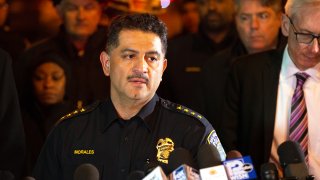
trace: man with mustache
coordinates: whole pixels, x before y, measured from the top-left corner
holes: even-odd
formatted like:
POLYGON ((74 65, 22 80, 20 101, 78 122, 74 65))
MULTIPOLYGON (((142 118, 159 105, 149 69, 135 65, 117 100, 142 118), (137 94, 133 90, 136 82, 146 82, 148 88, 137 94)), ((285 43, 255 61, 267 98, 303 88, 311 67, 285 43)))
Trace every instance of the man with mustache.
POLYGON ((197 2, 199 6, 200 18, 199 32, 197 33, 179 36, 169 41, 167 57, 171 60, 171 66, 168 67, 167 71, 164 75, 163 83, 160 87, 159 94, 176 102, 184 104, 202 113, 204 109, 203 104, 203 96, 200 88, 202 79, 201 78, 202 67, 205 61, 216 53, 231 46, 235 40, 237 35, 234 27, 233 20, 234 9, 233 6, 233 0, 224 0, 220 1, 214 0, 198 0, 197 2))
POLYGON ((190 109, 163 99, 159 97, 155 93, 162 79, 162 75, 168 65, 165 56, 167 45, 167 32, 165 24, 155 16, 147 14, 132 14, 115 18, 110 25, 105 51, 101 52, 100 59, 104 74, 110 78, 110 98, 102 102, 97 102, 87 108, 78 110, 64 117, 61 122, 57 125, 49 136, 41 153, 34 171, 34 179, 72 179, 75 170, 80 164, 89 163, 96 167, 101 179, 125 179, 132 171, 141 171, 148 172, 157 165, 161 166, 166 174, 171 173, 169 156, 178 149, 183 148, 189 151, 195 159, 199 148, 202 144, 209 144, 216 147, 220 153, 221 159, 225 159, 225 153, 213 128, 203 116, 190 109))
POLYGON ((77 102, 79 108, 82 106, 90 103, 97 99, 102 99, 106 98, 109 90, 108 83, 109 79, 105 78, 100 67, 99 56, 100 53, 104 48, 106 37, 106 28, 98 26, 101 14, 101 9, 100 0, 55 0, 54 4, 63 22, 60 32, 55 36, 33 47, 24 54, 18 68, 17 72, 19 72, 18 81, 19 82, 18 87, 21 92, 24 92, 25 75, 23 72, 29 68, 34 62, 45 54, 57 54, 66 59, 66 63, 71 67, 71 80, 70 92, 67 92, 67 97, 73 101, 77 102))

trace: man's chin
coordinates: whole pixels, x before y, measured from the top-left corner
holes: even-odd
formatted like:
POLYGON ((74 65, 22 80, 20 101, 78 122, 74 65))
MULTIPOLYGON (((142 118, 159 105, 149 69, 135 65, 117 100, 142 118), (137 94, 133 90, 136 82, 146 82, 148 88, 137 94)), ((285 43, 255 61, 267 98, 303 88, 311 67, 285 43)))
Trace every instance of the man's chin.
POLYGON ((152 98, 153 97, 149 97, 152 95, 144 93, 140 92, 141 93, 134 93, 130 96, 132 100, 141 101, 146 101, 152 98))
POLYGON ((94 32, 89 32, 85 30, 81 31, 78 31, 70 33, 72 36, 72 37, 80 39, 85 39, 91 36, 94 32))
POLYGON ((213 22, 209 22, 207 23, 205 28, 210 32, 220 32, 225 31, 226 27, 226 26, 223 25, 219 22, 215 21, 213 22))

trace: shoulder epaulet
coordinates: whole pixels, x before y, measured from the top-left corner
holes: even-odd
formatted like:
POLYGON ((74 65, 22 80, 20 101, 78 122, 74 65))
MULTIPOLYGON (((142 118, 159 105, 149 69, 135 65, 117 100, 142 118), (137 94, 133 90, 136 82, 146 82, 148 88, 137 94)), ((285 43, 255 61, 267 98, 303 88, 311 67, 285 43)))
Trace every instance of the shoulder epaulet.
POLYGON ((69 118, 75 117, 82 114, 85 114, 92 111, 96 108, 97 108, 100 103, 100 101, 97 101, 88 106, 81 108, 75 110, 67 114, 60 118, 56 124, 57 124, 67 119, 71 119, 69 118))
POLYGON ((191 116, 202 121, 202 120, 206 119, 203 116, 195 111, 192 110, 186 107, 179 104, 174 103, 167 100, 161 99, 161 102, 162 106, 170 110, 184 114, 191 116))

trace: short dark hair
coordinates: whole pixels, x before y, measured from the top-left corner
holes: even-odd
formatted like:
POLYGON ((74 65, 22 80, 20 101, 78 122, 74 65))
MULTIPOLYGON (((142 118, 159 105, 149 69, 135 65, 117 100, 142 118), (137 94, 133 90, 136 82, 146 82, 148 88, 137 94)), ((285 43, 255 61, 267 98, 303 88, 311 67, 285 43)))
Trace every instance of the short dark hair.
MULTIPOLYGON (((281 12, 283 11, 282 2, 281 0, 258 0, 259 3, 264 7, 268 7, 272 8, 275 12, 281 12)), ((238 7, 239 8, 240 5, 241 7, 241 3, 240 1, 242 0, 234 0, 235 8, 236 6, 236 12, 238 7)))
POLYGON ((135 14, 121 15, 116 17, 111 23, 109 27, 108 32, 106 47, 107 52, 110 53, 111 50, 119 45, 119 35, 122 30, 139 30, 145 32, 150 32, 155 34, 158 35, 161 41, 162 45, 162 50, 165 55, 167 48, 167 28, 165 24, 157 17, 156 16, 145 13, 143 14, 135 14))

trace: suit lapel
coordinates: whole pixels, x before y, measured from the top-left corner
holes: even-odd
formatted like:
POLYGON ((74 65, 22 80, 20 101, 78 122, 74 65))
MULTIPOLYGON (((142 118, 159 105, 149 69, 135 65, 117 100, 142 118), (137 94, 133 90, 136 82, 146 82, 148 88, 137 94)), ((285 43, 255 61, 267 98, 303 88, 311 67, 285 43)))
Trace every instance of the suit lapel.
POLYGON ((263 77, 264 93, 263 91, 264 99, 264 136, 265 134, 264 139, 265 144, 264 151, 265 149, 264 156, 264 160, 266 161, 269 159, 270 155, 273 136, 276 110, 277 100, 277 96, 279 80, 279 76, 281 67, 282 59, 282 54, 284 53, 277 51, 271 51, 266 58, 270 60, 269 61, 263 73, 263 77))

